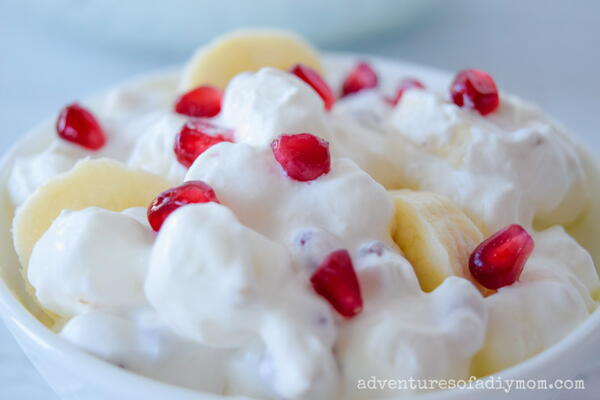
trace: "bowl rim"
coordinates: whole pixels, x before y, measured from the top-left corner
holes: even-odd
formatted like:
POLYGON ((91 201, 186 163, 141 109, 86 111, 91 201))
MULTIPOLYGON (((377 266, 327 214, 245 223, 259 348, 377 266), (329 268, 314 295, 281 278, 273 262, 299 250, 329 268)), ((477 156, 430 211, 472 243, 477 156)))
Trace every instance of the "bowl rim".
MULTIPOLYGON (((147 385, 149 389, 163 396, 175 396, 179 399, 215 400, 232 399, 253 399, 245 396, 230 396, 194 390, 156 380, 116 366, 90 354, 64 339, 43 324, 26 308, 0 276, 0 317, 5 320, 12 335, 15 335, 11 328, 16 327, 31 340, 37 343, 55 357, 70 361, 62 363, 72 369, 93 371, 111 384, 128 386, 139 385, 147 385)), ((486 377, 480 378, 482 380, 497 378, 508 379, 527 379, 535 371, 543 370, 544 365, 559 362, 563 355, 586 343, 600 331, 600 306, 566 336, 545 350, 515 365, 486 377)), ((441 69, 393 58, 350 52, 324 52, 323 60, 325 64, 350 65, 358 60, 368 60, 376 66, 392 69, 402 69, 414 71, 438 82, 450 82, 451 74, 441 69)), ((85 102, 92 102, 101 98, 114 89, 130 86, 152 79, 166 79, 180 72, 182 66, 173 66, 138 75, 118 83, 85 98, 85 102)), ((0 158, 0 171, 12 165, 16 156, 25 144, 42 135, 47 127, 53 125, 53 118, 49 117, 36 125, 14 143, 0 158)), ((461 389, 446 389, 433 392, 415 394, 421 400, 437 400, 448 399, 464 395, 461 389)), ((575 144, 592 162, 595 168, 600 171, 598 160, 575 135, 570 135, 575 144)), ((470 389, 469 392, 480 392, 487 389, 470 389)))

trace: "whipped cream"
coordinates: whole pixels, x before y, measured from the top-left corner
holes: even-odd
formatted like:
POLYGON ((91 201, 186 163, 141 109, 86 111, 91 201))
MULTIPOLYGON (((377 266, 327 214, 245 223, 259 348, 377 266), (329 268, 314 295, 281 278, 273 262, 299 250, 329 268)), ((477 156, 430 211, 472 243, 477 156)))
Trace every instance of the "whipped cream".
POLYGON ((78 160, 83 159, 89 156, 86 151, 80 148, 61 140, 54 140, 46 149, 41 152, 31 156, 17 159, 12 169, 8 183, 8 190, 11 200, 16 207, 25 202, 36 189, 44 184, 53 177, 69 170, 76 164, 78 160))
MULTIPOLYGON (((488 313, 480 293, 469 281, 456 277, 450 277, 431 293, 422 292, 411 264, 393 249, 375 241, 363 245, 355 258, 357 272, 365 300, 365 311, 344 325, 336 344, 336 353, 342 366, 342 399, 360 399, 365 397, 364 389, 359 388, 356 382, 369 380, 373 375, 378 379, 463 379, 469 376, 471 359, 482 346, 485 336, 488 313)), ((392 388, 369 392, 369 398, 387 398, 398 393, 392 388)))
POLYGON ((226 381, 226 366, 231 356, 230 352, 200 345, 196 343, 183 340, 162 323, 155 313, 148 311, 142 312, 126 317, 100 311, 89 311, 78 315, 69 320, 60 332, 61 336, 88 352, 115 365, 164 382, 192 389, 217 393, 224 392, 226 381))
POLYGON ((435 92, 422 90, 408 90, 394 109, 381 110, 383 101, 365 93, 340 101, 336 109, 336 136, 344 145, 343 154, 356 160, 363 169, 388 188, 407 187, 437 192, 446 195, 483 222, 492 232, 513 222, 530 228, 536 217, 548 225, 570 223, 580 215, 588 203, 587 177, 575 148, 555 124, 534 107, 514 97, 503 94, 501 109, 486 117, 458 107, 435 92), (367 110, 357 114, 356 108, 367 110), (376 105, 369 108, 366 103, 376 105))
MULTIPOLYGON (((15 206, 19 206, 39 187, 55 176, 69 170, 81 159, 106 157, 125 162, 132 157, 130 164, 136 166, 140 163, 142 168, 162 174, 165 162, 161 157, 163 153, 156 150, 156 146, 162 146, 164 142, 153 143, 155 135, 146 132, 151 140, 140 140, 141 133, 151 130, 171 132, 167 127, 169 118, 176 120, 177 116, 167 111, 172 108, 172 99, 175 95, 176 76, 166 75, 159 78, 152 77, 132 82, 125 88, 115 88, 87 104, 101 124, 107 137, 106 146, 96 151, 89 151, 57 138, 54 132, 46 132, 50 138, 49 143, 41 152, 18 158, 9 176, 8 187, 9 196, 15 206), (155 121, 165 114, 169 115, 163 123, 164 128, 155 121), (149 158, 144 155, 149 152, 153 153, 149 158)), ((184 176, 185 172, 177 171, 180 166, 174 165, 171 173, 164 173, 165 177, 175 180, 184 176)))
POLYGON ((560 340, 595 309, 600 283, 590 255, 559 225, 575 221, 589 205, 588 180, 576 149, 562 130, 539 110, 517 98, 501 93, 501 108, 486 117, 458 107, 434 89, 406 91, 397 106, 388 105, 378 90, 367 90, 338 100, 331 112, 325 112, 322 100, 310 86, 288 72, 268 68, 236 76, 226 89, 220 114, 211 121, 235 132, 235 143, 222 142, 207 149, 187 171, 177 160, 172 150, 175 137, 187 119, 172 112, 177 79, 143 81, 114 91, 95 105, 94 112, 107 129, 110 146, 93 154, 56 139, 43 151, 18 160, 11 173, 9 192, 15 205, 23 204, 34 190, 57 174, 67 171, 79 158, 106 156, 163 176, 175 184, 198 179, 212 186, 220 203, 186 205, 171 213, 157 235, 149 228, 143 207, 117 212, 94 208, 63 212, 35 245, 28 268, 28 277, 42 306, 65 319, 60 335, 85 350, 112 363, 162 381, 209 392, 266 399, 360 399, 391 396, 398 392, 358 390, 357 379, 467 378, 473 373, 483 376, 525 360, 560 340), (448 196, 473 218, 487 235, 511 223, 521 224, 532 233, 537 244, 518 282, 484 298, 467 278, 449 277, 430 294, 422 291, 412 266, 389 236, 395 209, 387 190, 398 188, 428 190, 448 196), (342 248, 350 252, 362 291, 365 310, 352 320, 344 320, 310 286, 309 277, 328 254, 342 248), (330 142, 331 171, 311 182, 291 181, 273 157, 270 144, 277 135, 309 132, 330 142))
POLYGON ((538 353, 560 340, 589 315, 597 305, 593 297, 597 296, 600 284, 593 261, 588 253, 580 246, 559 225, 535 234, 536 247, 517 283, 500 289, 497 293, 485 299, 489 314, 489 325, 485 344, 475 359, 476 372, 483 376, 513 365, 538 353))
POLYGON ((168 324, 180 335, 203 344, 221 348, 240 349, 260 341, 263 348, 262 360, 259 365, 262 381, 279 397, 304 399, 329 398, 335 387, 335 363, 332 351, 336 328, 328 305, 295 276, 289 255, 284 247, 241 224, 229 209, 221 205, 210 203, 183 207, 175 211, 162 227, 153 250, 146 289, 149 301, 168 324))
POLYGON ((176 136, 185 122, 185 118, 177 114, 166 112, 161 113, 154 113, 141 120, 138 126, 140 132, 144 132, 136 142, 127 160, 127 164, 133 167, 140 168, 164 177, 176 184, 182 182, 187 172, 186 168, 178 162, 174 152, 172 150, 174 146, 176 136))
POLYGON ((295 76, 286 72, 272 68, 264 68, 255 73, 242 73, 232 79, 227 88, 223 101, 221 119, 228 126, 235 127, 236 140, 255 146, 268 147, 275 138, 283 133, 297 133, 308 132, 329 141, 331 136, 330 130, 322 100, 311 87, 295 76))
MULTIPOLYGON (((405 379, 463 379, 469 376, 471 358, 483 344, 486 329, 487 311, 482 297, 475 287, 465 279, 450 277, 431 293, 396 292, 396 296, 367 305, 363 313, 350 322, 341 330, 336 349, 343 371, 344 399, 365 399, 365 394, 356 384, 361 380, 366 381, 372 376, 382 379, 398 380, 405 379)), ((392 388, 385 388, 369 394, 369 398, 388 398, 398 393, 392 388)))
POLYGON ((329 173, 308 184, 288 178, 274 158, 270 149, 251 146, 244 143, 221 143, 212 147, 198 157, 187 173, 185 180, 201 180, 213 187, 221 203, 231 208, 245 225, 280 243, 294 246, 307 230, 317 228, 332 236, 330 252, 343 247, 354 253, 360 244, 369 240, 379 240, 394 247, 389 234, 393 212, 392 201, 385 189, 349 159, 333 159, 329 173), (343 197, 343 201, 335 201, 338 197, 343 197))
POLYGON ((37 298, 44 307, 55 313, 64 317, 70 317, 92 309, 119 310, 144 307, 146 303, 143 288, 151 249, 154 238, 151 230, 126 212, 119 213, 97 208, 88 208, 80 211, 64 210, 55 220, 51 226, 35 245, 28 265, 28 279, 36 291, 37 298))

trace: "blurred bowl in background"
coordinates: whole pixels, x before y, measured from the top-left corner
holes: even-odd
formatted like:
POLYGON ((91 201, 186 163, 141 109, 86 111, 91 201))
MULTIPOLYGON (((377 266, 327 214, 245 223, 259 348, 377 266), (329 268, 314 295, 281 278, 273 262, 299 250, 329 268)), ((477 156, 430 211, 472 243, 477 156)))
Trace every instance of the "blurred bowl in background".
POLYGON ((122 47, 143 49, 172 54, 187 54, 200 44, 209 40, 217 35, 239 27, 269 27, 290 29, 304 36, 319 46, 332 47, 385 32, 408 27, 420 20, 433 5, 433 0, 253 0, 172 0, 168 2, 157 0, 23 0, 12 6, 18 7, 29 17, 36 18, 42 28, 55 31, 65 31, 78 37, 85 36, 122 47))

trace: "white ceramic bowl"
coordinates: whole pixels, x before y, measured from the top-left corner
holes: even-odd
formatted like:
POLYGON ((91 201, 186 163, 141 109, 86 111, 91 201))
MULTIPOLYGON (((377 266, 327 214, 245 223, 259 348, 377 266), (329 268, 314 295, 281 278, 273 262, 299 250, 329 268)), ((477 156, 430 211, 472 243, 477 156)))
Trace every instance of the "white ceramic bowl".
MULTIPOLYGON (((0 199, 0 249, 2 256, 0 267, 0 311, 6 324, 26 354, 52 388, 64 399, 89 400, 156 400, 160 399, 179 400, 197 400, 224 399, 220 396, 196 392, 155 381, 114 366, 83 352, 48 329, 34 317, 36 308, 26 291, 12 243, 10 229, 13 211, 6 190, 7 180, 15 158, 38 151, 43 148, 53 136, 54 119, 40 125, 13 147, 0 163, 0 185, 3 189, 0 199)), ((600 310, 596 310, 589 318, 561 341, 545 351, 520 364, 494 375, 506 379, 546 379, 550 383, 555 379, 567 379, 586 371, 591 361, 600 358, 600 310)), ((447 87, 450 78, 448 74, 426 67, 377 58, 366 57, 370 59, 378 70, 384 87, 393 87, 398 80, 407 76, 419 77, 431 87, 447 87)), ((593 158, 583 147, 579 146, 584 160, 594 182, 593 186, 596 190, 593 210, 586 223, 579 231, 587 231, 587 245, 595 253, 600 252, 600 170, 593 158)), ((487 399, 506 398, 506 394, 499 390, 489 391, 484 394, 479 390, 446 390, 418 395, 419 400, 479 399, 483 395, 487 399)), ((327 70, 337 72, 349 69, 357 59, 365 57, 331 55, 326 58, 327 70)), ((552 396, 545 390, 513 390, 508 397, 512 399, 546 399, 552 396)), ((176 78, 176 73, 171 71, 152 76, 152 79, 168 81, 176 78)), ((403 397, 400 391, 398 397, 403 397)))

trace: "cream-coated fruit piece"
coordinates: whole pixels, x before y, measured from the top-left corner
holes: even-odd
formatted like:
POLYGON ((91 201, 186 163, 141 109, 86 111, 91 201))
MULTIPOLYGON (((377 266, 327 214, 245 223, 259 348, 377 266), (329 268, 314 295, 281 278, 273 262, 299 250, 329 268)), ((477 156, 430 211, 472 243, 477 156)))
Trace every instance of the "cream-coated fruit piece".
POLYGON ((223 89, 233 77, 242 72, 256 71, 264 67, 271 67, 286 70, 298 63, 304 64, 318 71, 322 70, 318 54, 312 47, 301 38, 287 31, 263 29, 249 29, 237 31, 221 36, 205 47, 199 49, 187 65, 181 81, 181 90, 186 91, 201 85, 212 85, 223 89))
POLYGON ((475 112, 457 106, 447 99, 447 86, 422 90, 409 90, 404 93, 400 102, 393 108, 383 100, 381 94, 366 91, 339 99, 331 113, 334 147, 343 155, 352 159, 375 179, 389 189, 409 188, 436 192, 449 197, 470 215, 474 216, 492 232, 515 222, 530 229, 534 218, 547 227, 556 224, 570 224, 584 212, 589 203, 589 181, 577 148, 564 130, 538 108, 516 97, 503 93, 501 97, 501 108, 484 117, 475 112))
POLYGON ((121 211, 128 208, 141 206, 146 207, 155 197, 159 193, 170 187, 170 182, 161 177, 142 170, 130 168, 116 161, 109 159, 100 159, 88 160, 84 159, 76 164, 71 170, 56 176, 40 187, 18 208, 13 223, 13 239, 15 248, 23 267, 27 268, 30 255, 35 244, 49 227, 57 216, 64 210, 79 210, 89 207, 99 207, 114 211, 121 211))
POLYGON ((474 373, 481 377, 514 365, 542 351, 560 340, 586 318, 598 306, 594 299, 600 289, 600 282, 592 259, 588 252, 583 248, 559 226, 555 227, 534 234, 535 248, 523 271, 519 281, 509 286, 501 288, 496 293, 486 297, 485 301, 489 314, 489 323, 484 345, 474 359, 474 373), (569 254, 569 259, 561 258, 565 254, 569 254))
POLYGON ((415 188, 444 194, 482 221, 493 232, 515 222, 529 229, 537 217, 547 225, 573 223, 589 204, 589 182, 576 148, 561 128, 534 106, 506 93, 502 95, 501 108, 485 117, 456 106, 434 91, 412 90, 404 95, 385 124, 394 134, 389 136, 389 147, 398 151, 394 156, 402 176, 410 177, 415 188))
POLYGON ((85 150, 63 141, 56 140, 49 145, 44 151, 33 156, 17 159, 10 176, 8 184, 8 190, 13 204, 17 206, 24 203, 27 199, 39 187, 55 176, 69 170, 76 164, 78 160, 88 156, 85 150))
POLYGON ((126 312, 132 309, 141 309, 147 307, 143 286, 149 261, 151 247, 154 241, 154 235, 148 224, 144 224, 126 212, 109 211, 103 208, 91 207, 76 211, 63 210, 34 246, 28 265, 27 276, 38 300, 44 308, 64 318, 69 318, 96 308, 111 312, 126 312))
MULTIPOLYGON (((332 159, 330 172, 310 182, 301 182, 289 178, 275 159, 270 148, 250 146, 244 143, 231 143, 223 142, 212 147, 199 156, 189 170, 185 181, 200 180, 209 184, 215 191, 220 202, 233 210, 243 224, 284 245, 288 245, 308 228, 318 228, 338 239, 337 246, 329 251, 344 248, 354 254, 363 243, 372 240, 377 240, 394 247, 389 234, 394 213, 392 201, 387 191, 349 159, 344 158, 332 159), (333 201, 340 192, 345 194, 344 202, 333 201)), ((301 260, 295 259, 295 264, 300 264, 301 260)))
MULTIPOLYGON (((147 111, 171 106, 169 98, 175 95, 174 83, 164 82, 164 78, 159 79, 152 77, 131 82, 125 87, 118 87, 108 91, 105 95, 83 104, 94 114, 103 129, 107 139, 105 146, 95 151, 89 151, 82 147, 56 137, 54 126, 47 128, 44 140, 51 139, 46 147, 39 152, 16 159, 8 181, 8 192, 14 205, 19 206, 41 186, 56 175, 67 172, 79 161, 86 158, 96 159, 105 158, 123 162, 129 158, 134 146, 140 147, 140 133, 147 130, 154 116, 147 111)), ((151 160, 152 165, 149 170, 157 164, 156 160, 151 160)), ((152 147, 146 144, 145 148, 152 147)), ((37 147, 42 143, 36 143, 37 147)))
MULTIPOLYGON (((336 353, 343 368, 342 377, 343 399, 364 399, 365 393, 359 382, 374 376, 378 379, 400 380, 405 379, 468 379, 470 375, 471 359, 481 346, 485 337, 487 313, 483 297, 469 281, 456 277, 450 277, 430 293, 426 293, 403 290, 404 285, 399 287, 395 296, 367 302, 363 313, 345 325, 336 344, 336 353)), ((390 386, 377 391, 369 391, 369 398, 391 398, 399 392, 390 386)))
MULTIPOLYGON (((379 242, 374 241, 363 245, 354 260, 365 304, 364 312, 353 319, 346 322, 340 330, 335 350, 342 368, 340 393, 343 399, 365 399, 365 387, 360 384, 375 375, 378 379, 431 379, 440 378, 469 379, 472 356, 480 349, 485 337, 488 311, 485 306, 483 297, 473 284, 462 278, 451 276, 432 292, 426 293, 421 290, 413 267, 401 254, 379 242)), ((398 391, 389 387, 376 391, 369 390, 368 398, 391 398, 398 391)))
POLYGON ((284 247, 240 223, 229 208, 215 203, 189 205, 178 209, 166 220, 159 233, 152 252, 149 272, 145 288, 148 299, 159 315, 175 332, 188 339, 208 346, 237 350, 258 344, 263 360, 259 367, 262 382, 279 398, 298 399, 329 399, 335 390, 336 370, 332 349, 336 330, 330 308, 325 301, 296 277, 289 253, 284 247))
POLYGON ((392 236, 414 268, 424 291, 432 291, 450 276, 456 276, 472 279, 468 269, 469 257, 476 246, 483 241, 484 235, 473 221, 452 201, 446 197, 437 193, 407 190, 399 190, 389 192, 395 204, 395 223, 392 236))
POLYGON ((143 311, 135 313, 133 318, 127 318, 103 311, 93 310, 78 315, 68 321, 60 332, 60 336, 99 358, 159 381, 200 391, 219 393, 224 391, 226 380, 226 366, 229 360, 229 352, 204 346, 186 341, 166 327, 153 311, 143 311))
POLYGON ((235 133, 236 141, 259 147, 268 147, 275 138, 283 133, 295 133, 308 132, 330 142, 331 134, 322 100, 314 90, 296 76, 289 73, 272 68, 264 68, 254 73, 246 73, 240 74, 233 79, 225 92, 220 119, 225 126, 235 127, 235 133))
POLYGON ((174 185, 180 184, 183 180, 187 171, 186 169, 177 159, 174 151, 170 151, 173 147, 177 135, 180 131, 186 120, 182 115, 164 112, 162 113, 154 113, 139 124, 139 129, 142 133, 139 139, 135 144, 127 160, 127 164, 133 168, 139 168, 166 178, 174 185))

